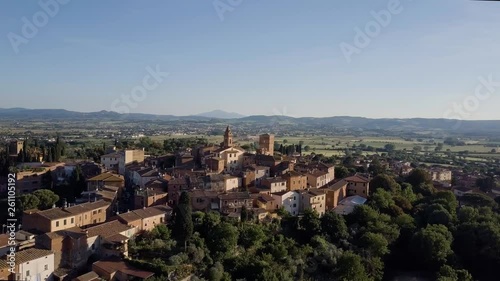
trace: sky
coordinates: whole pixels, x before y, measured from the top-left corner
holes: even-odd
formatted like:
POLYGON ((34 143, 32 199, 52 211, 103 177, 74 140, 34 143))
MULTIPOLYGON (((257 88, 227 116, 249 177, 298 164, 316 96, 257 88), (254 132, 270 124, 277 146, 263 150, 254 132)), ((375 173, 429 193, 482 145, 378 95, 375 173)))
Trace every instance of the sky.
POLYGON ((161 114, 188 115, 218 109, 248 115, 286 115, 295 117, 356 116, 375 118, 447 118, 477 120, 500 119, 500 16, 500 3, 457 0, 370 0, 348 1, 317 0, 313 1, 217 0, 158 0, 140 1, 118 0, 98 1, 52 0, 26 1, 6 0, 0 2, 0 108, 57 108, 86 112, 105 110, 161 114))

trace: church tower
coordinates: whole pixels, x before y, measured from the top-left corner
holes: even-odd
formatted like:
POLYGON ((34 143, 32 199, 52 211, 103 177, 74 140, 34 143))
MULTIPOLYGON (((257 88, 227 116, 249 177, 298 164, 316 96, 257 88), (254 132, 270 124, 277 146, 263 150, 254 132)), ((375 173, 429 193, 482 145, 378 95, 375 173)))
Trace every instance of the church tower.
POLYGON ((227 126, 224 136, 224 142, 223 144, 224 148, 228 148, 233 147, 233 135, 230 129, 229 130, 229 126, 227 126))

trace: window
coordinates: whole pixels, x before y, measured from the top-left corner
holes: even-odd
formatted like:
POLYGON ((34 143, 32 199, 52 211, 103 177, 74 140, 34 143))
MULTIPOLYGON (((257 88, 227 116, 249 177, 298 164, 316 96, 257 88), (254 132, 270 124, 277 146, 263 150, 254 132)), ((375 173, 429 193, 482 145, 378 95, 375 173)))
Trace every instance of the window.
POLYGON ((71 222, 73 225, 74 221, 74 218, 71 218, 71 222))
POLYGON ((102 213, 102 210, 100 209, 99 208, 98 213, 102 213))
POLYGON ((45 271, 49 270, 48 269, 48 265, 45 265, 44 268, 45 271))
POLYGON ((94 215, 98 212, 94 210, 93 213, 94 215))
POLYGON ((30 276, 30 271, 28 269, 26 272, 26 276, 30 276))
POLYGON ((63 222, 64 225, 67 225, 67 221, 66 218, 63 222))

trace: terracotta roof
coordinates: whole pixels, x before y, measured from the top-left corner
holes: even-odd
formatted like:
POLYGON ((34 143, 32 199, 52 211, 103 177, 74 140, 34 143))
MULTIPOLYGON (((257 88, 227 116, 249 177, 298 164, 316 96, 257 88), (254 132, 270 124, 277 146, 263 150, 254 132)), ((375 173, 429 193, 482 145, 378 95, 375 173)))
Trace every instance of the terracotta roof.
POLYGON ((122 155, 122 153, 118 152, 112 152, 114 153, 105 154, 107 155, 102 155, 101 158, 120 158, 122 155))
POLYGON ((348 182, 343 179, 339 181, 327 186, 326 189, 336 191, 340 189, 348 184, 348 182))
POLYGON ((321 189, 312 188, 314 189, 310 189, 306 191, 305 192, 305 193, 309 193, 310 195, 317 196, 324 195, 325 193, 325 191, 321 189))
POLYGON ((274 183, 286 182, 286 179, 284 179, 280 177, 275 177, 273 178, 268 178, 264 179, 265 182, 274 183))
POLYGON ((90 202, 66 208, 65 211, 74 215, 76 215, 84 213, 103 208, 108 208, 110 205, 110 203, 103 200, 101 200, 94 202, 90 202))
POLYGON ((270 202, 275 201, 273 197, 271 195, 265 194, 259 194, 258 198, 256 199, 259 201, 263 203, 266 203, 270 202))
POLYGON ((75 215, 59 208, 54 208, 43 211, 37 212, 37 214, 46 218, 50 220, 54 220, 58 219, 67 218, 75 215))
POLYGON ((169 181, 168 185, 187 185, 187 182, 186 178, 174 178, 169 181))
POLYGON ((289 192, 293 192, 291 191, 282 191, 280 192, 271 193, 273 194, 271 195, 282 196, 288 193, 289 192))
POLYGON ((307 174, 315 177, 319 177, 323 176, 328 175, 328 172, 320 171, 321 170, 317 170, 309 173, 307 174))
POLYGON ((122 176, 110 173, 103 173, 99 175, 92 178, 88 179, 88 181, 102 181, 115 182, 119 182, 124 181, 124 178, 122 176))
POLYGON ((129 223, 139 220, 158 216, 163 215, 171 211, 171 208, 167 206, 156 206, 144 209, 139 209, 131 211, 126 213, 120 214, 117 216, 119 217, 126 222, 129 223))
POLYGON ((101 279, 98 274, 93 271, 92 271, 88 273, 80 276, 72 280, 75 281, 97 281, 101 280, 101 279))
POLYGON ((151 168, 146 168, 136 172, 142 177, 157 177, 159 176, 159 172, 155 169, 151 168))
POLYGON ((210 160, 223 161, 225 160, 219 157, 211 157, 206 160, 210 160))
POLYGON ((369 183, 369 180, 367 178, 357 175, 353 176, 345 178, 344 179, 345 181, 359 183, 369 183))
MULTIPOLYGON (((17 252, 16 253, 16 265, 18 265, 48 256, 53 255, 54 255, 54 252, 47 250, 41 249, 32 248, 25 250, 17 252)), ((0 259, 0 268, 5 268, 7 264, 5 263, 7 262, 5 258, 1 258, 3 259, 0 259)))
POLYGON ((111 274, 115 273, 119 271, 127 275, 144 279, 150 278, 150 277, 154 276, 154 273, 137 269, 127 265, 124 261, 120 260, 108 260, 106 261, 99 261, 93 264, 93 268, 94 266, 107 273, 107 274, 111 274))
POLYGON ((121 243, 126 241, 130 239, 129 238, 121 234, 116 234, 105 238, 106 241, 114 243, 121 243))
POLYGON ((132 211, 129 212, 120 214, 117 216, 122 219, 124 221, 128 223, 131 223, 136 221, 141 220, 141 217, 136 213, 132 211))
POLYGON ((304 176, 304 175, 296 171, 289 171, 282 176, 283 177, 295 177, 304 176))
POLYGON ((104 238, 107 238, 120 233, 132 229, 134 229, 118 221, 112 221, 110 222, 104 223, 97 226, 92 227, 85 229, 88 233, 88 237, 93 237, 100 236, 104 238))
POLYGON ((145 185, 146 188, 150 188, 157 189, 155 188, 162 189, 167 186, 167 181, 162 179, 153 179, 151 180, 145 184, 145 185))
POLYGON ((233 193, 229 193, 221 195, 218 197, 222 200, 238 200, 251 199, 250 194, 247 192, 231 192, 233 193))
POLYGON ((218 195, 219 194, 215 191, 207 190, 193 190, 189 192, 191 199, 196 198, 216 198, 218 195))

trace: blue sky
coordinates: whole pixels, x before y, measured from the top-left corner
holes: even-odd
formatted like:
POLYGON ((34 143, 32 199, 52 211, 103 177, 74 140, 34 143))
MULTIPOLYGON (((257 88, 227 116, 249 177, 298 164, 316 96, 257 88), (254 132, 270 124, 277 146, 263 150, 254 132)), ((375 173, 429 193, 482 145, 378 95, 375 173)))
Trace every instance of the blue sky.
POLYGON ((218 109, 249 115, 334 116, 344 115, 381 118, 390 117, 461 117, 465 119, 500 119, 500 87, 496 85, 487 97, 457 116, 456 112, 448 114, 454 103, 462 104, 472 100, 480 77, 492 76, 494 81, 500 81, 500 3, 453 0, 430 1, 426 0, 400 0, 400 13, 392 14, 390 23, 371 39, 370 43, 347 61, 340 47, 341 42, 354 46, 355 28, 363 30, 373 18, 372 12, 386 11, 391 0, 334 1, 328 0, 307 1, 221 0, 130 1, 126 0, 92 1, 70 1, 66 5, 58 4, 59 9, 30 39, 23 36, 23 17, 33 24, 33 16, 43 10, 37 1, 6 0, 0 2, 0 107, 59 108, 80 111, 112 110, 123 95, 130 96, 132 89, 142 85, 148 67, 170 73, 167 78, 147 92, 146 96, 129 108, 133 112, 186 115, 218 109), (237 3, 220 17, 214 7, 214 3, 237 3), (12 43, 12 33, 25 39, 22 44, 17 41, 17 54, 12 43))

